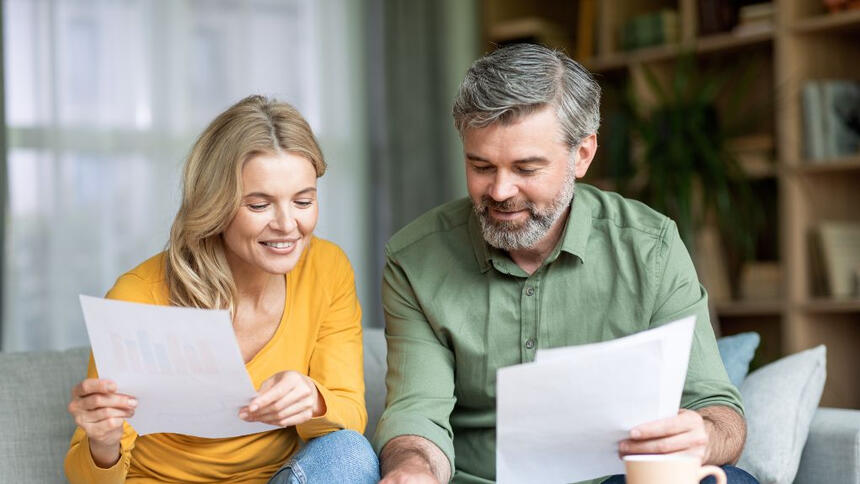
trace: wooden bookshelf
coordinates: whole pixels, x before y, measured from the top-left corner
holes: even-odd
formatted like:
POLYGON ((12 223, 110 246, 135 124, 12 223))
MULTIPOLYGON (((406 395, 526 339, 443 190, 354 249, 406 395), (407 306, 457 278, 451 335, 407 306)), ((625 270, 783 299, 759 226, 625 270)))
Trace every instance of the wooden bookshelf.
MULTIPOLYGON (((712 308, 726 333, 755 330, 762 334, 761 363, 824 343, 828 348, 828 378, 821 404, 860 409, 860 381, 856 374, 860 364, 860 295, 855 299, 820 298, 812 289, 815 269, 809 234, 824 220, 860 222, 860 155, 828 160, 805 161, 802 90, 806 81, 822 79, 860 79, 860 11, 826 14, 820 0, 774 0, 775 13, 770 27, 748 29, 746 36, 732 32, 710 35, 700 35, 696 0, 546 0, 538 3, 513 0, 483 0, 484 35, 488 48, 499 43, 492 38, 499 25, 518 19, 541 18, 549 21, 548 36, 560 37, 556 27, 567 29, 568 53, 579 53, 573 57, 598 75, 598 79, 604 86, 603 112, 605 121, 617 103, 611 98, 620 86, 631 85, 642 103, 653 101, 642 80, 642 66, 667 79, 678 57, 691 51, 701 63, 725 67, 749 62, 761 71, 750 88, 750 99, 763 101, 765 116, 755 131, 774 137, 775 164, 747 174, 752 184, 769 186, 764 190, 776 212, 767 218, 768 252, 772 252, 761 260, 778 263, 781 273, 780 297, 772 300, 719 301, 712 308), (676 10, 679 25, 677 42, 625 51, 621 47, 620 30, 630 18, 663 9, 676 10)), ((600 150, 586 181, 610 190, 617 185, 601 169, 600 150)), ((605 138, 612 127, 602 126, 600 136, 605 138)), ((539 23, 532 21, 532 28, 540 30, 539 23)), ((519 36, 541 37, 520 32, 519 36)))
POLYGON ((801 19, 794 23, 790 29, 795 33, 805 34, 820 33, 832 33, 847 30, 853 30, 860 29, 860 10, 855 10, 838 13, 830 14, 823 14, 801 19))
POLYGON ((752 300, 748 301, 744 300, 736 300, 738 301, 720 302, 716 303, 714 308, 717 314, 721 317, 744 317, 767 316, 781 316, 785 307, 785 301, 779 300, 764 300, 760 301, 752 300))
POLYGON ((814 299, 802 305, 801 308, 805 312, 813 314, 820 313, 832 313, 841 314, 860 313, 860 298, 856 299, 814 299))
POLYGON ((673 60, 684 53, 693 52, 700 55, 729 52, 760 44, 767 44, 773 40, 773 31, 744 35, 738 35, 730 33, 703 37, 688 42, 637 49, 633 51, 596 57, 586 61, 584 65, 594 72, 602 72, 626 68, 636 64, 673 60))
POLYGON ((801 163, 797 163, 793 171, 797 175, 808 175, 820 173, 832 173, 855 172, 860 172, 860 156, 853 156, 812 162, 806 161, 801 163))

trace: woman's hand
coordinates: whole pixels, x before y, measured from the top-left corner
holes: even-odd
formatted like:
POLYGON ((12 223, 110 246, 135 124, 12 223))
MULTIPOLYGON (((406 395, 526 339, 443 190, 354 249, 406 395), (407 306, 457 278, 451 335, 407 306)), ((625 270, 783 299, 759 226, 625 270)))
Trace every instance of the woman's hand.
POLYGON ((110 380, 89 378, 83 381, 73 388, 71 394, 71 400, 68 405, 68 411, 74 416, 76 424, 84 430, 88 438, 91 452, 94 462, 101 467, 110 467, 119 459, 120 451, 120 443, 123 431, 123 422, 132 416, 137 405, 137 400, 132 396, 116 393, 116 384, 110 380))
POLYGON ((326 410, 325 402, 314 383, 309 377, 294 371, 284 371, 274 375, 262 383, 256 397, 246 406, 240 409, 239 417, 247 421, 257 421, 281 427, 288 427, 303 423, 313 418, 324 414, 326 410))

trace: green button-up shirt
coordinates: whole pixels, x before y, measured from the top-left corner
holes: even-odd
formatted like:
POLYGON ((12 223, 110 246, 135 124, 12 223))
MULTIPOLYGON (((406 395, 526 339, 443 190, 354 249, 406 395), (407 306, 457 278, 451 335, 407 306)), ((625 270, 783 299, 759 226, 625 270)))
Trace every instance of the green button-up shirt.
POLYGON ((611 340, 695 314, 697 320, 681 407, 692 409, 721 404, 743 412, 739 392, 729 381, 719 355, 708 316, 707 297, 673 221, 640 203, 579 183, 561 240, 536 272, 527 275, 506 253, 486 245, 469 199, 456 200, 429 211, 393 236, 386 247, 387 258, 382 293, 388 346, 387 405, 373 440, 377 451, 396 435, 419 435, 433 442, 450 458, 456 483, 486 483, 495 480, 496 371, 502 367, 533 361, 538 349, 611 340))

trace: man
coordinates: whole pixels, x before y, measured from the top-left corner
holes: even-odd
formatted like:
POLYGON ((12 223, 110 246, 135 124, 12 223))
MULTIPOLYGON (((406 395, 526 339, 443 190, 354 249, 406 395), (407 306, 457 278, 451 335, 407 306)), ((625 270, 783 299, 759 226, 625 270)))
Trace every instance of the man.
MULTIPOLYGON (((524 44, 500 49, 473 63, 461 85, 452 114, 463 141, 469 197, 431 210, 393 236, 386 247, 383 298, 388 346, 387 405, 373 442, 381 455, 382 483, 486 483, 495 480, 495 377, 498 368, 533 361, 537 349, 609 340, 664 324, 690 314, 698 317, 680 414, 667 420, 640 424, 619 447, 620 455, 683 452, 698 455, 706 463, 724 465, 738 460, 746 434, 739 394, 726 377, 709 321, 706 295, 698 281, 691 261, 672 221, 635 201, 574 182, 585 175, 597 149, 600 89, 588 72, 565 55, 539 46, 524 44)), ((732 482, 755 482, 747 473, 728 466, 732 482)))

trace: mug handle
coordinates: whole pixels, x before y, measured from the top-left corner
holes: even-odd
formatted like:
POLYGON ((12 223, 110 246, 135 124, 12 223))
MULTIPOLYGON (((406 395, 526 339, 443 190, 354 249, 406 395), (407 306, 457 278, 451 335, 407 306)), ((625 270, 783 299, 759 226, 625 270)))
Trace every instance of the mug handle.
POLYGON ((725 473, 720 467, 711 465, 701 466, 698 479, 700 481, 707 476, 711 476, 715 477, 717 484, 726 484, 727 479, 725 473))

